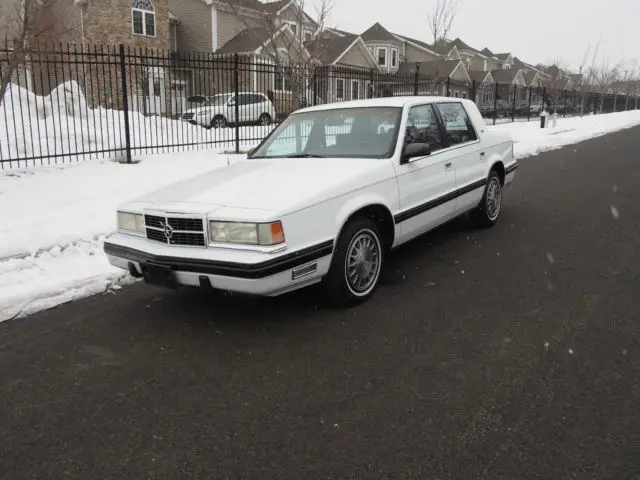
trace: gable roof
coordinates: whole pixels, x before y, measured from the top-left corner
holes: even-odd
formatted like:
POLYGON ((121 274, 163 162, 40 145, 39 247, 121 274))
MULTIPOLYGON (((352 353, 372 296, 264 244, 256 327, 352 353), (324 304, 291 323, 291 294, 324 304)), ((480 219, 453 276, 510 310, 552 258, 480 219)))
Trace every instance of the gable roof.
POLYGON ((282 9, 289 5, 293 0, 277 0, 267 3, 261 4, 261 10, 262 10, 268 13, 278 13, 282 9))
POLYGON ((536 71, 529 71, 527 72, 523 72, 523 76, 526 84, 527 86, 531 86, 536 79, 538 76, 539 78, 539 73, 536 71))
POLYGON ((385 42, 393 42, 395 43, 399 41, 393 34, 386 29, 378 22, 377 22, 359 36, 366 42, 380 41, 385 42))
POLYGON ((349 34, 351 35, 337 36, 319 36, 304 45, 311 52, 318 51, 317 58, 323 64, 331 64, 337 60, 354 42, 358 38, 357 35, 349 34))
POLYGON ((401 41, 405 41, 408 43, 412 44, 416 47, 435 55, 439 54, 434 50, 432 46, 427 43, 404 35, 396 34, 391 34, 401 41))
POLYGON ((237 53, 250 53, 255 51, 266 42, 270 38, 270 34, 266 28, 259 27, 257 28, 244 29, 222 46, 216 53, 226 54, 237 53))
POLYGON ((481 53, 489 57, 493 57, 494 55, 486 46, 485 48, 481 50, 481 53))
POLYGON ((468 72, 471 79, 475 81, 479 85, 486 83, 494 83, 493 76, 492 78, 491 72, 487 71, 477 70, 473 70, 468 72))
POLYGON ((491 71, 492 77, 496 83, 502 83, 509 84, 513 83, 517 76, 520 70, 516 68, 511 69, 496 69, 491 71))
POLYGON ((494 54, 494 57, 503 62, 505 62, 511 57, 511 53, 500 53, 498 54, 494 54))

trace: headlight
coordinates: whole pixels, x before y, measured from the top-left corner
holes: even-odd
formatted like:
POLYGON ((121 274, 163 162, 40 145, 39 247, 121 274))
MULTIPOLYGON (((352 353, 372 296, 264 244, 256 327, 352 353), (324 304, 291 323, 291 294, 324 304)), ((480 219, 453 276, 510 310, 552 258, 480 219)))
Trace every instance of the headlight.
POLYGON ((145 225, 144 216, 140 214, 136 214, 125 212, 117 211, 117 223, 118 229, 134 233, 145 233, 145 225))
POLYGON ((207 116, 211 114, 211 112, 209 111, 202 111, 195 114, 198 116, 207 116))
POLYGON ((254 223, 226 222, 213 221, 209 222, 210 241, 218 243, 227 243, 268 246, 284 243, 284 234, 281 222, 263 223, 258 224, 254 223))

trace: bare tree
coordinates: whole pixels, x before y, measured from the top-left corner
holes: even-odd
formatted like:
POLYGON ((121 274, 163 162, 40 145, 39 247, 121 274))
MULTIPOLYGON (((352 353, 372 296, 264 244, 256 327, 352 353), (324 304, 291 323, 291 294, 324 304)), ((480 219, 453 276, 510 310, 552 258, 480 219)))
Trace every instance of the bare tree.
POLYGON ((433 45, 437 47, 441 45, 447 39, 456 16, 460 0, 435 0, 435 3, 431 12, 427 16, 433 36, 433 45))
POLYGON ((14 0, 14 5, 10 9, 9 17, 5 19, 9 22, 13 36, 4 61, 5 66, 2 70, 0 82, 0 104, 2 104, 7 90, 19 66, 29 63, 29 45, 56 26, 57 22, 48 14, 47 10, 51 9, 58 0, 14 0))
POLYGON ((247 4, 246 0, 220 0, 231 9, 235 17, 242 21, 244 28, 254 31, 257 36, 262 32, 266 38, 262 52, 282 78, 282 83, 286 82, 290 91, 293 102, 293 111, 305 103, 307 92, 318 68, 322 66, 321 56, 325 48, 322 33, 325 29, 327 19, 333 5, 332 0, 321 0, 319 5, 315 9, 315 14, 311 16, 305 12, 306 5, 305 0, 294 0, 289 10, 294 12, 293 17, 288 17, 286 21, 273 11, 264 12, 256 19, 246 13, 247 4), (312 27, 313 34, 311 39, 305 39, 304 26, 312 27), (288 27, 291 23, 296 26, 295 31, 288 27))

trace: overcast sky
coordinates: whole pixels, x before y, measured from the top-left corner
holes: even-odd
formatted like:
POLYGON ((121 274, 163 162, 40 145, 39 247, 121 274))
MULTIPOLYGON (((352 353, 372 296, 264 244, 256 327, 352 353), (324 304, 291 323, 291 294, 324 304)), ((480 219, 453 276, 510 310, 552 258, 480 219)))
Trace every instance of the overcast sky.
MULTIPOLYGON (((527 63, 549 63, 557 58, 569 66, 577 68, 581 61, 589 44, 595 45, 601 39, 600 56, 606 56, 614 63, 622 59, 632 62, 640 58, 640 29, 637 24, 640 17, 640 0, 460 0, 459 13, 453 25, 451 34, 452 38, 458 36, 473 47, 479 49, 487 47, 496 53, 510 52, 527 63)), ((333 0, 333 8, 329 21, 330 25, 360 34, 377 21, 393 33, 402 33, 431 43, 432 36, 425 16, 436 0, 333 0)), ((305 0, 310 5, 317 5, 322 0, 305 0)), ((307 9, 310 14, 315 10, 311 7, 307 9)))

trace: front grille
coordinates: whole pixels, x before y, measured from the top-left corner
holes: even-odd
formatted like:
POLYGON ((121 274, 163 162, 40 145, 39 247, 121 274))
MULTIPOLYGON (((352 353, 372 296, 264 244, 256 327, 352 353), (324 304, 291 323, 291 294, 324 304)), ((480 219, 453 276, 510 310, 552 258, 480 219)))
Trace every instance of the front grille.
POLYGON ((191 246, 206 246, 204 227, 204 221, 200 218, 164 217, 153 215, 145 215, 146 233, 147 239, 154 241, 172 245, 191 246), (167 232, 165 228, 168 224, 171 228, 169 231, 170 235, 167 238, 167 232))

